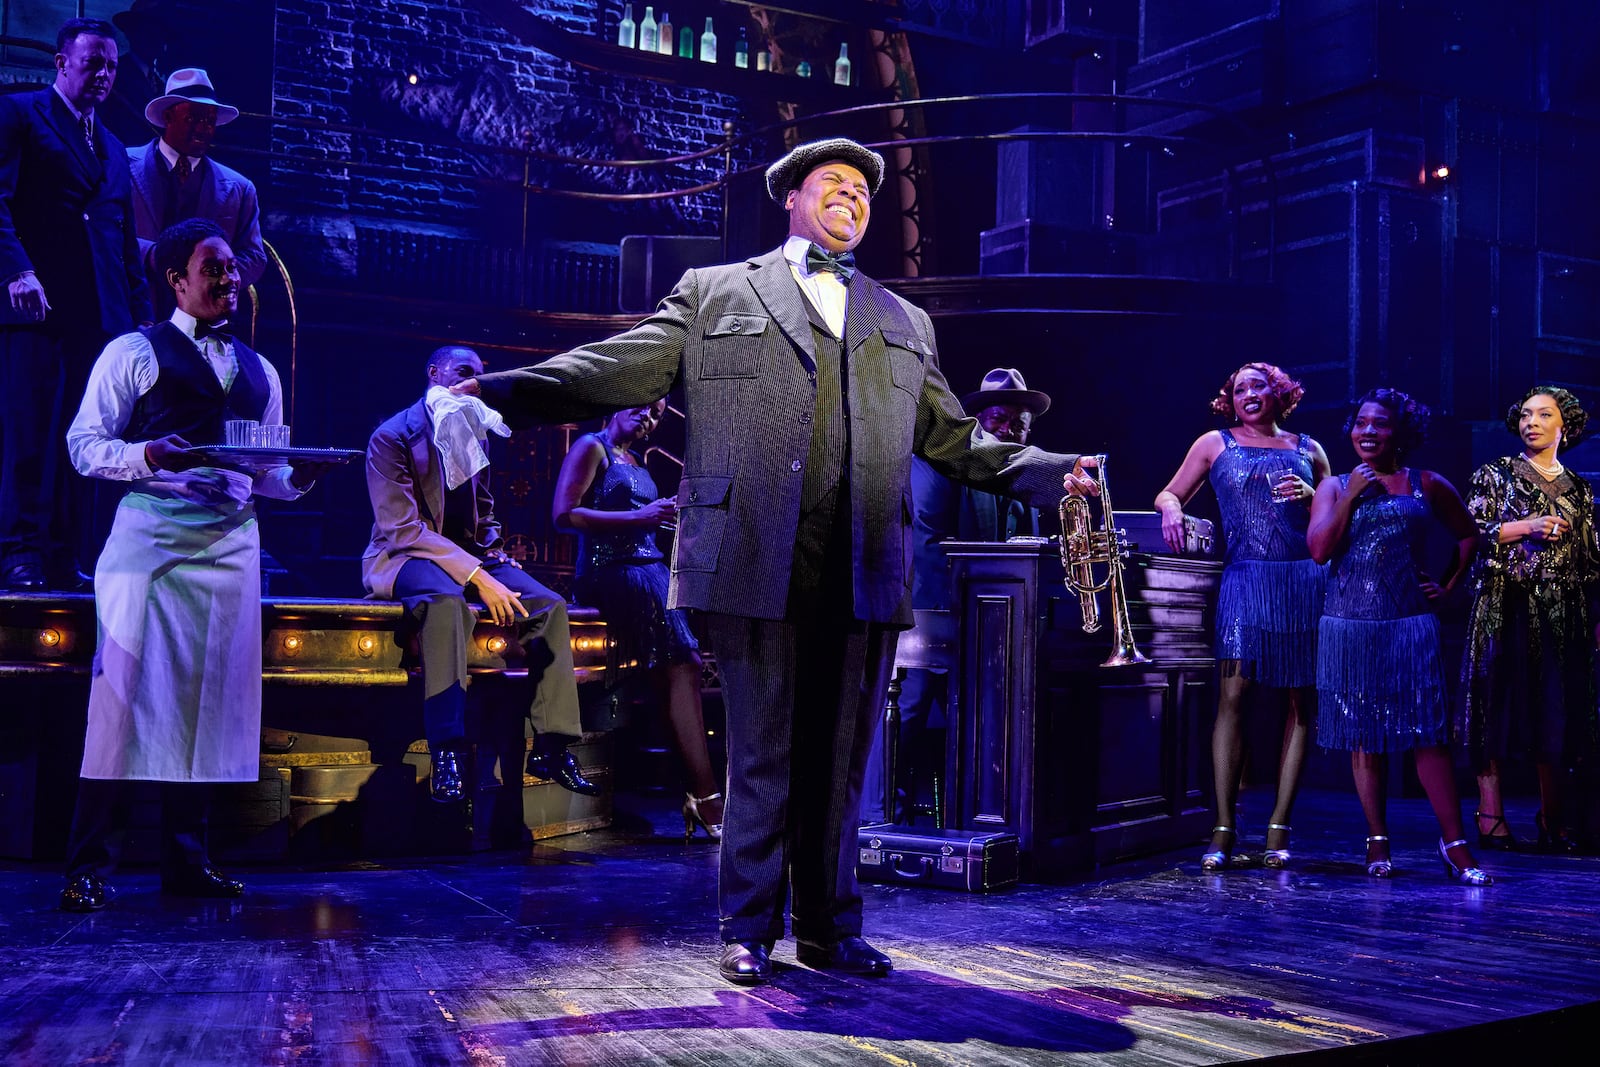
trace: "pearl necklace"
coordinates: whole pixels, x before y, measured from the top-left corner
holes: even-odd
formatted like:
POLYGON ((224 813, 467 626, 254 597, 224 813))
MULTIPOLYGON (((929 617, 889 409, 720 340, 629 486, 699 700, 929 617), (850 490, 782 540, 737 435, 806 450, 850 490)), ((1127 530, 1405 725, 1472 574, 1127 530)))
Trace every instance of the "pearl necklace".
POLYGON ((1524 458, 1528 464, 1547 479, 1553 479, 1563 473, 1564 467, 1558 460, 1554 461, 1550 467, 1546 467, 1538 463, 1524 453, 1524 458))

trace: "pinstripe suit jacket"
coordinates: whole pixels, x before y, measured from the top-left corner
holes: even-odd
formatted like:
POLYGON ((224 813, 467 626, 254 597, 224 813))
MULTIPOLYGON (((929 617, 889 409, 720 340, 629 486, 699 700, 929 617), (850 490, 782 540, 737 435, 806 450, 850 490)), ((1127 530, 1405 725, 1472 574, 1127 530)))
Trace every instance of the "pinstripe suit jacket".
MULTIPOLYGON (((785 614, 815 393, 813 336, 804 297, 779 249, 741 263, 689 270, 655 313, 628 331, 523 368, 480 376, 481 397, 513 421, 559 421, 596 416, 622 407, 647 404, 681 384, 687 419, 685 467, 679 491, 679 525, 672 561, 671 605, 752 618, 781 619, 785 614)), ((911 624, 911 464, 913 452, 954 480, 1052 507, 1060 499, 1062 476, 1077 457, 1007 444, 980 436, 939 371, 932 324, 925 313, 858 272, 849 285, 845 332, 848 372, 844 385, 850 413, 849 485, 851 494, 855 616, 868 622, 911 624)))

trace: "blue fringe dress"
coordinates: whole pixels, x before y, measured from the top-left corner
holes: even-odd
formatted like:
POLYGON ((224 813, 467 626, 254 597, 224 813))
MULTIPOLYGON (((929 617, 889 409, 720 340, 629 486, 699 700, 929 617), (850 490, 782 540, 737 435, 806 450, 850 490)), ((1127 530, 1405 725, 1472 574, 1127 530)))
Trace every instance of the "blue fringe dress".
MULTIPOLYGON (((1332 561, 1325 610, 1319 627, 1318 687, 1318 741, 1324 748, 1381 753, 1445 744, 1449 736, 1447 692, 1440 652, 1440 626, 1421 588, 1417 552, 1434 520, 1416 469, 1408 470, 1409 492, 1403 495, 1367 495, 1358 502, 1349 524, 1344 551, 1332 561)), ((1341 475, 1341 484, 1347 491, 1349 475, 1341 475)))
MULTIPOLYGON (((633 529, 607 533, 593 533, 581 535, 575 589, 579 603, 597 608, 605 620, 617 663, 653 666, 690 661, 698 650, 698 643, 681 611, 667 608, 670 574, 652 530, 633 529)), ((606 466, 581 499, 582 507, 611 511, 639 510, 659 497, 658 490, 647 469, 636 464, 618 462, 607 440, 601 434, 592 434, 605 451, 606 466)))
POLYGON ((1222 429, 1224 448, 1211 465, 1210 480, 1218 502, 1226 541, 1226 564, 1221 580, 1216 619, 1216 657, 1220 662, 1237 661, 1239 674, 1267 687, 1311 687, 1316 681, 1316 635, 1326 587, 1326 568, 1312 560, 1305 541, 1310 511, 1303 504, 1273 501, 1272 488, 1285 470, 1311 482, 1314 441, 1303 433, 1295 450, 1240 445, 1229 430, 1222 429))

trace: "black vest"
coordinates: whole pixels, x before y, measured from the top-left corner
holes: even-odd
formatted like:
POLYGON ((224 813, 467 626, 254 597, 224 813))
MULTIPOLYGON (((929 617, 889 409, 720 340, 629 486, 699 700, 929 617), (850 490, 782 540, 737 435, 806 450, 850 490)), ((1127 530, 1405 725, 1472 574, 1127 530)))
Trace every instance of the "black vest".
POLYGON ((194 445, 222 444, 224 440, 223 422, 232 419, 261 420, 270 397, 269 383, 260 356, 237 339, 232 342, 238 370, 230 389, 225 393, 210 363, 178 326, 170 321, 139 329, 152 345, 159 372, 154 386, 136 402, 123 438, 131 441, 152 440, 175 433, 194 445))

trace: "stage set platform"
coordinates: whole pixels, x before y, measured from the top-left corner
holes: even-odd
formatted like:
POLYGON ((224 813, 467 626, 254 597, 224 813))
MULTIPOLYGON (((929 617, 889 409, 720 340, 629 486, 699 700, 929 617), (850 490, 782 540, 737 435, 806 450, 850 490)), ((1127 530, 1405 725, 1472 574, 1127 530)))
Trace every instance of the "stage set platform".
MULTIPOLYGON (((715 973, 715 847, 703 837, 685 846, 671 797, 621 793, 613 826, 493 853, 328 866, 234 868, 251 886, 244 900, 219 904, 161 897, 153 870, 133 868, 114 880, 119 895, 105 911, 84 917, 55 910, 60 870, 47 862, 0 862, 0 1061, 9 1064, 597 1064, 1170 1065, 1248 1062, 1403 1064, 1584 1061, 1600 1016, 1600 859, 1517 854, 1485 856, 1498 884, 1473 890, 1447 882, 1431 850, 1437 831, 1423 799, 1392 801, 1397 876, 1387 883, 1365 877, 1360 860, 1363 825, 1352 793, 1308 792, 1297 807, 1291 868, 1200 872, 1200 845, 1114 865, 1074 884, 1027 885, 985 896, 925 888, 866 886, 866 930, 898 968, 886 980, 847 978, 797 966, 791 941, 778 946, 776 981, 754 989, 730 986, 715 973)), ((1247 790, 1242 826, 1257 851, 1271 797, 1247 790)), ((1532 828, 1532 805, 1511 804, 1513 826, 1532 828)))

